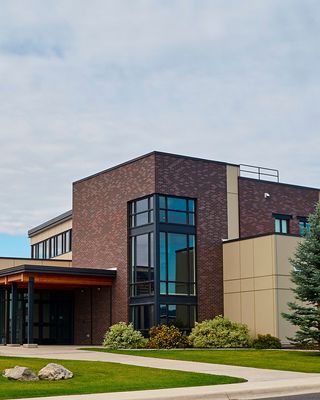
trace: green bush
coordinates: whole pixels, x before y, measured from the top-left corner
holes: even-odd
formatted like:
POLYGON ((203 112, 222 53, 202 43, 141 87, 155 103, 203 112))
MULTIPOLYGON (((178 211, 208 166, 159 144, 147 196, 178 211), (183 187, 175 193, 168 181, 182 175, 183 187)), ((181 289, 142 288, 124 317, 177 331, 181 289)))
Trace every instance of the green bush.
POLYGON ((199 348, 226 348, 249 347, 250 343, 249 329, 248 329, 247 325, 230 321, 229 319, 221 316, 217 316, 212 320, 206 320, 200 323, 196 323, 189 337, 189 339, 193 346, 199 348))
POLYGON ((252 341, 252 347, 253 347, 257 349, 277 349, 281 348, 281 342, 278 338, 273 336, 269 334, 265 334, 265 335, 258 334, 256 338, 252 341))
POLYGON ((189 343, 187 337, 183 336, 182 332, 176 326, 172 325, 169 326, 165 325, 158 325, 160 326, 155 326, 150 329, 149 334, 150 335, 147 347, 154 349, 162 349, 181 348, 188 347, 189 343))
POLYGON ((133 325, 128 323, 128 325, 124 322, 120 322, 111 326, 107 331, 104 337, 103 346, 112 349, 128 349, 141 348, 145 347, 146 343, 146 339, 142 336, 141 332, 134 330, 133 325))

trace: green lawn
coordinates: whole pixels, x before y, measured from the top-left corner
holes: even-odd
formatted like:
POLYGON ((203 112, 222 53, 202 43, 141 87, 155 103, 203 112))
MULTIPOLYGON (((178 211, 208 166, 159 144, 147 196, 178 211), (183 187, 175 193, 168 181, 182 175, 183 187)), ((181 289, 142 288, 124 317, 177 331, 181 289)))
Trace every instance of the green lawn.
POLYGON ((10 381, 1 376, 0 379, 0 399, 8 399, 73 394, 82 394, 108 392, 127 391, 153 389, 210 385, 245 382, 245 380, 238 378, 186 372, 164 370, 112 363, 99 362, 54 360, 8 357, 0 357, 0 370, 2 371, 7 368, 11 368, 17 365, 29 367, 37 372, 49 362, 55 362, 63 365, 74 373, 74 378, 64 381, 44 381, 28 382, 10 381))
POLYGON ((320 352, 293 351, 277 350, 195 350, 191 349, 181 350, 140 350, 112 351, 101 348, 95 348, 90 350, 112 352, 122 354, 126 354, 139 356, 181 360, 231 365, 252 367, 268 369, 282 370, 313 373, 320 373, 320 352))

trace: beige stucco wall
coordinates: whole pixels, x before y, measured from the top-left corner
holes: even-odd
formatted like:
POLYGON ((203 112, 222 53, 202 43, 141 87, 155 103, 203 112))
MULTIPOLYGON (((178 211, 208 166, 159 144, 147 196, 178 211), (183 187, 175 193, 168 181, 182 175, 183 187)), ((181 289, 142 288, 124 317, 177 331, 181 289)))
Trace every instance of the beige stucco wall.
POLYGON ((53 260, 44 260, 25 258, 0 258, 0 269, 4 269, 14 267, 21 265, 39 265, 52 266, 56 266, 67 267, 72 265, 71 261, 53 260))
POLYGON ((224 271, 224 312, 226 316, 236 321, 246 323, 249 327, 253 335, 269 333, 280 338, 283 342, 287 341, 286 337, 294 334, 294 327, 281 317, 281 313, 287 310, 287 302, 292 300, 289 257, 293 255, 295 249, 301 238, 279 235, 268 235, 260 237, 232 242, 223 244, 224 271))
POLYGON ((31 237, 30 240, 31 245, 38 243, 51 237, 57 235, 70 229, 72 229, 72 219, 70 219, 66 221, 51 228, 45 230, 31 237))
POLYGON ((239 237, 239 209, 238 198, 239 200, 238 191, 238 185, 239 167, 230 165, 227 165, 227 204, 228 226, 228 239, 235 239, 239 237))
MULTIPOLYGON (((62 222, 62 223, 55 226, 47 229, 35 235, 30 238, 30 244, 32 245, 43 241, 49 238, 59 234, 68 230, 72 229, 72 219, 70 218, 69 220, 62 222)), ((72 252, 69 252, 52 258, 52 260, 72 260, 72 252)))

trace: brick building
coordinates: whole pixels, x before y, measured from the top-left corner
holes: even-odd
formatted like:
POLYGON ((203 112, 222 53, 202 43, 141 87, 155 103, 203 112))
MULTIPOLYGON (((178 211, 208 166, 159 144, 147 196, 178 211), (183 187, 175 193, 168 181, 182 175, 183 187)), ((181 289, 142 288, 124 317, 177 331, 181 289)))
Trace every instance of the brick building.
POLYGON ((272 333, 284 340, 291 328, 280 318, 291 296, 288 259, 308 224, 307 217, 319 199, 320 190, 279 183, 277 171, 157 152, 148 154, 75 182, 73 186, 73 210, 67 212, 30 230, 31 259, 0 259, 0 333, 3 343, 55 343, 100 344, 106 328, 117 321, 132 321, 137 329, 145 332, 154 324, 173 323, 188 332, 196 322, 224 314, 235 320, 247 323, 253 333, 272 333))

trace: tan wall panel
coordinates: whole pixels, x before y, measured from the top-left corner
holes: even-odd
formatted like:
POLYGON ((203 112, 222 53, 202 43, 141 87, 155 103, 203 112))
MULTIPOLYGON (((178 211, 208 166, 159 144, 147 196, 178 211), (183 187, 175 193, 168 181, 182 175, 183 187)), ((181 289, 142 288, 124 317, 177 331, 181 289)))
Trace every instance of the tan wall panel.
POLYGON ((240 280, 229 280, 224 282, 224 291, 225 293, 229 293, 240 292, 240 280))
POLYGON ((227 193, 227 202, 228 224, 228 239, 234 239, 239 238, 239 211, 238 198, 238 194, 231 193, 227 193))
POLYGON ((4 269, 14 267, 21 265, 37 265, 54 266, 58 266, 65 267, 73 265, 71 261, 67 261, 63 262, 62 260, 49 260, 27 259, 16 259, 0 258, 0 269, 4 269))
POLYGON ((54 260, 72 260, 72 250, 71 252, 65 253, 58 256, 51 258, 54 260))
POLYGON ((245 279, 241 279, 240 282, 241 292, 253 291, 254 289, 254 279, 252 278, 249 278, 245 279))
POLYGON ((273 289, 274 287, 274 285, 273 276, 269 275, 271 276, 259 277, 255 277, 254 280, 254 284, 255 290, 264 290, 273 289))
POLYGON ((30 238, 31 245, 40 242, 58 234, 73 228, 72 227, 72 219, 69 220, 64 222, 60 224, 46 230, 30 238))
POLYGON ((223 246, 223 263, 224 267, 223 270, 224 280, 240 279, 240 264, 239 249, 240 247, 239 242, 231 242, 233 243, 228 243, 223 246))
POLYGON ((304 239, 300 238, 287 236, 275 235, 276 250, 277 264, 277 269, 276 273, 283 275, 290 275, 291 265, 288 258, 293 256, 297 247, 298 243, 304 239))
POLYGON ((289 289, 293 287, 294 287, 293 281, 292 283, 290 277, 291 276, 281 276, 279 275, 275 278, 277 278, 276 288, 281 289, 289 289))
POLYGON ((241 322, 241 300, 240 293, 231 293, 229 294, 225 294, 224 297, 224 316, 228 317, 231 321, 241 322))
POLYGON ((240 272, 241 278, 249 278, 254 276, 254 253, 253 240, 244 240, 240 241, 240 261, 241 267, 240 272))
POLYGON ((274 297, 273 290, 267 290, 255 291, 254 295, 255 297, 254 302, 255 300, 255 320, 256 334, 270 334, 276 336, 276 332, 274 306, 274 297))
POLYGON ((274 246, 273 235, 253 239, 254 253, 254 276, 261 276, 272 275, 274 270, 274 246))
POLYGON ((294 300, 294 293, 290 290, 277 290, 278 316, 278 325, 279 327, 278 336, 283 343, 288 343, 289 341, 286 337, 292 337, 296 331, 296 327, 291 324, 286 320, 282 317, 281 312, 288 312, 289 310, 287 303, 294 300))
POLYGON ((232 193, 238 193, 238 181, 239 171, 239 167, 230 165, 227 165, 227 192, 232 193))
POLYGON ((254 292, 252 291, 250 292, 242 292, 241 295, 241 322, 247 324, 250 330, 251 335, 255 335, 256 334, 255 321, 255 305, 254 292))

